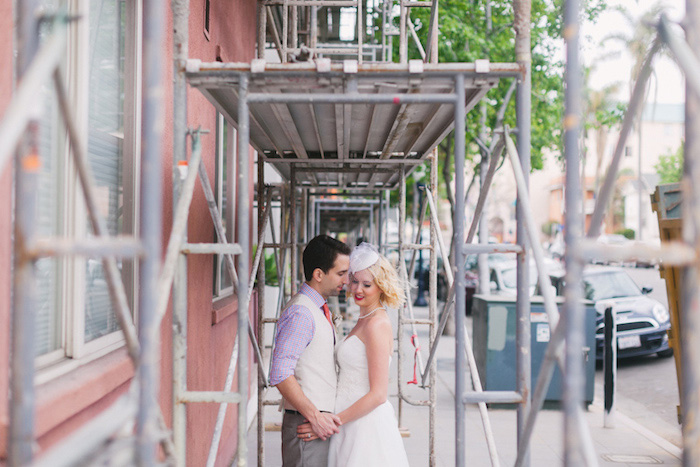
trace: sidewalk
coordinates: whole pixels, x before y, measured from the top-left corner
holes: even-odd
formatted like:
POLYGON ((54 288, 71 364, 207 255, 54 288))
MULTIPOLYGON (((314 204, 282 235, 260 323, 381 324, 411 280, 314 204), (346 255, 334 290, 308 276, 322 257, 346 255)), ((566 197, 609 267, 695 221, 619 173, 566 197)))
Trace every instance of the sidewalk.
MULTIPOLYGON (((681 465, 681 449, 663 438, 669 430, 668 426, 653 431, 641 425, 618 411, 615 428, 604 428, 601 388, 596 387, 596 396, 585 416, 595 447, 598 464, 604 466, 681 465)), ((454 365, 455 338, 442 335, 436 356, 437 368, 437 389, 435 443, 436 466, 453 466, 455 462, 454 365)), ((530 448, 531 466, 550 466, 563 464, 563 414, 560 410, 542 410, 539 414, 530 448)), ((403 404, 402 427, 408 430, 411 435, 403 440, 412 467, 421 467, 429 465, 429 444, 428 408, 403 404)), ((516 457, 516 409, 489 409, 489 416, 501 465, 512 466, 516 457)), ((491 466, 480 415, 476 406, 466 406, 466 458, 470 466, 491 466)), ((265 436, 265 467, 281 467, 280 432, 268 431, 265 436)), ((248 445, 250 465, 256 465, 257 446, 254 422, 249 432, 248 445)), ((392 380, 390 384, 390 398, 398 415, 398 401, 396 395, 396 357, 392 363, 392 380)), ((266 424, 281 423, 281 415, 275 407, 267 407, 265 412, 266 424)), ((426 327, 418 327, 418 334, 423 346, 423 359, 428 358, 426 327)), ((411 386, 407 389, 411 396, 417 399, 426 399, 429 391, 411 386)), ((412 361, 404 360, 404 379, 412 377, 412 361)), ((415 318, 427 317, 427 308, 415 308, 415 318)), ((413 348, 406 338, 405 355, 412 355, 413 348)), ((635 412, 635 418, 639 419, 640 414, 635 412)))

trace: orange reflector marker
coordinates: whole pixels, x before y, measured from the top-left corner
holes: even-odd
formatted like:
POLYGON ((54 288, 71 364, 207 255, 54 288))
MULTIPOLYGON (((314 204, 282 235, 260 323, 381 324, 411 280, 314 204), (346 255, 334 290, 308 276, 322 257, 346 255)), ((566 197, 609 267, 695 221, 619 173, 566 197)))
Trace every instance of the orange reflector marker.
POLYGON ((21 162, 22 169, 26 172, 36 172, 40 170, 41 166, 41 160, 38 154, 34 153, 25 155, 22 159, 21 162))

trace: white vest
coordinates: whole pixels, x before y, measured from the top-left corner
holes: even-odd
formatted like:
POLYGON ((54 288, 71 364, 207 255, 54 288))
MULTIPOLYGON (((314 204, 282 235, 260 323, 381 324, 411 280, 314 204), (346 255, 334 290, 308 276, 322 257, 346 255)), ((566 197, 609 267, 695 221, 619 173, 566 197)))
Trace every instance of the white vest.
MULTIPOLYGON (((295 368, 294 375, 304 394, 320 411, 334 412, 337 381, 337 375, 334 354, 334 338, 335 330, 326 318, 322 310, 306 295, 298 293, 290 301, 284 309, 296 304, 308 308, 313 316, 315 327, 313 338, 298 360, 295 368)), ((284 400, 284 408, 291 410, 297 409, 284 400)))

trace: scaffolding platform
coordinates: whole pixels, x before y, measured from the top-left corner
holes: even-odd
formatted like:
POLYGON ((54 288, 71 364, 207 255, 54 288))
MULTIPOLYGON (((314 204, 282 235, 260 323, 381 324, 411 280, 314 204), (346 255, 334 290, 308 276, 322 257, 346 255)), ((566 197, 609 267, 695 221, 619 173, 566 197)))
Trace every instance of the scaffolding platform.
POLYGON ((425 158, 454 127, 455 75, 464 75, 465 97, 464 106, 468 112, 503 77, 515 77, 521 74, 519 66, 513 63, 447 64, 424 64, 420 61, 406 64, 371 64, 359 65, 355 62, 333 63, 318 60, 314 62, 283 64, 249 63, 189 63, 187 77, 190 84, 201 92, 234 127, 238 126, 240 77, 246 76, 248 101, 250 108, 250 142, 287 181, 295 169, 298 187, 314 187, 394 189, 399 181, 398 165, 406 164, 408 173, 425 158))

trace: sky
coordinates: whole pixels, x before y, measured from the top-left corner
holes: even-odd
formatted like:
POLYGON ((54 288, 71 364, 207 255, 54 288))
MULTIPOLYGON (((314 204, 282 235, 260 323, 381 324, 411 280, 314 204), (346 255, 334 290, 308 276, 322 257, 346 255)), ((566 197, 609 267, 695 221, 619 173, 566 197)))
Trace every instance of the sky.
MULTIPOLYGON (((616 5, 622 5, 637 18, 654 6, 659 0, 609 0, 607 11, 603 13, 595 24, 585 25, 581 31, 581 56, 586 65, 595 65, 590 78, 590 86, 595 89, 601 89, 609 84, 620 83, 620 89, 617 94, 617 100, 627 102, 630 92, 629 84, 630 72, 633 62, 624 45, 613 41, 608 41, 604 48, 598 45, 603 38, 611 34, 620 33, 631 35, 632 29, 623 16, 612 8, 616 5), (612 58, 600 59, 609 54, 614 54, 612 58)), ((657 57, 654 63, 654 72, 652 76, 647 101, 656 97, 656 103, 682 103, 684 99, 684 82, 681 72, 674 61, 666 57, 657 57)), ((667 0, 660 2, 667 6, 667 17, 673 21, 679 21, 683 18, 685 10, 685 0, 667 0)))

